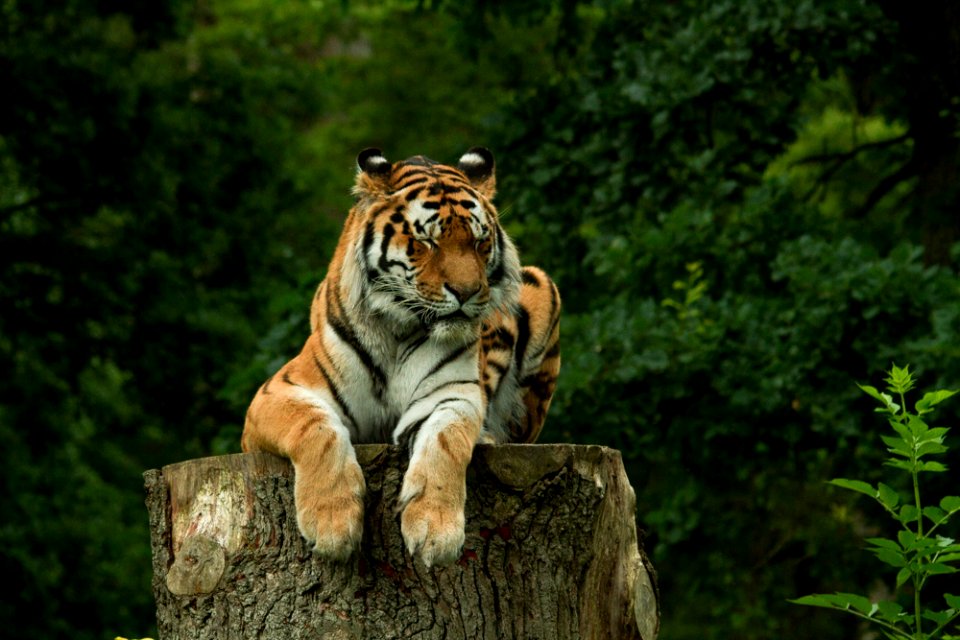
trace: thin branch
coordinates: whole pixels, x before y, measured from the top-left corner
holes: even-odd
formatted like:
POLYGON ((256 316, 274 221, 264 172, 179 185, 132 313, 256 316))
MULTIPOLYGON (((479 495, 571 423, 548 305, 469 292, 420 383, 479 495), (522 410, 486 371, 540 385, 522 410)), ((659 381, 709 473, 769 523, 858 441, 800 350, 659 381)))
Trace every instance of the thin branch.
POLYGON ((863 205, 851 212, 850 217, 853 219, 863 219, 881 200, 901 183, 917 174, 917 170, 916 163, 911 159, 905 163, 895 171, 881 179, 870 193, 863 205))
POLYGON ((812 186, 802 198, 808 201, 814 194, 818 190, 832 179, 835 174, 847 163, 863 152, 867 150, 884 148, 898 144, 910 138, 910 132, 901 135, 886 139, 864 143, 844 152, 817 154, 802 158, 792 163, 792 167, 808 164, 814 164, 830 162, 830 166, 819 175, 812 186))
POLYGON ((842 152, 819 154, 804 157, 792 163, 791 166, 797 166, 805 164, 811 164, 832 161, 842 164, 852 159, 861 153, 868 150, 884 148, 898 144, 910 138, 911 134, 908 132, 901 135, 891 138, 863 143, 849 150, 842 152))

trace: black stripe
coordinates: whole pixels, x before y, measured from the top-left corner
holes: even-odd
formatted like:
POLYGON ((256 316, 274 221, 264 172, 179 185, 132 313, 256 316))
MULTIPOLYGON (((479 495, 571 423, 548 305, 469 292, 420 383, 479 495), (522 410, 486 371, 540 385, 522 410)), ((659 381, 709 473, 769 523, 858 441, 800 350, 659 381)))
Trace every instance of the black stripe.
MULTIPOLYGON (((373 360, 372 356, 363 346, 352 329, 348 325, 344 324, 339 316, 328 313, 327 323, 334 331, 341 341, 345 342, 356 354, 373 378, 374 391, 377 396, 382 396, 386 386, 386 376, 373 360)), ((343 312, 343 306, 339 296, 334 296, 341 313, 343 312)))
POLYGON ((429 415, 435 414, 437 410, 441 407, 445 405, 456 403, 463 401, 463 398, 447 398, 435 404, 429 415))
POLYGON ((435 374, 447 365, 457 360, 465 353, 476 345, 477 341, 476 340, 463 346, 456 348, 448 354, 442 359, 421 379, 421 383, 435 374))
POLYGON ((515 343, 515 339, 512 333, 505 327, 498 327, 495 333, 495 336, 497 341, 494 346, 502 349, 509 350, 513 348, 515 343))
POLYGON ((443 389, 451 386, 471 384, 479 386, 479 380, 475 379, 463 379, 461 380, 455 380, 446 382, 439 385, 432 389, 428 392, 421 395, 407 405, 408 408, 437 392, 443 389))
POLYGON ((550 287, 551 301, 551 307, 550 316, 553 320, 550 331, 547 335, 552 335, 553 330, 559 320, 559 292, 556 286, 554 285, 550 287))
POLYGON ((423 191, 423 188, 419 188, 413 190, 406 194, 405 199, 408 202, 410 202, 417 198, 423 191))
POLYGON ((405 176, 401 182, 394 187, 394 192, 399 192, 408 187, 424 183, 428 181, 429 177, 422 174, 418 173, 411 176, 405 176))
POLYGON ((356 432, 358 425, 339 389, 328 372, 319 359, 315 354, 311 354, 315 364, 325 381, 328 389, 341 410, 351 424, 356 432))
POLYGON ((400 261, 390 260, 387 257, 390 241, 396 232, 395 228, 390 225, 386 225, 382 230, 383 237, 380 248, 381 254, 378 261, 378 268, 383 272, 389 272, 392 266, 399 266, 406 271, 413 270, 409 266, 400 261))
POLYGON ((501 365, 499 363, 487 360, 486 366, 495 370, 502 377, 507 371, 509 367, 501 365))
MULTIPOLYGON (((529 359, 542 361, 547 358, 544 353, 548 346, 544 343, 537 349, 528 354, 529 359)), ((560 317, 555 318, 550 331, 544 335, 548 339, 553 335, 553 331, 560 317)), ((554 344, 552 348, 557 350, 559 353, 559 339, 554 344)))
POLYGON ((303 386, 293 381, 290 377, 288 372, 285 372, 282 377, 283 382, 292 386, 300 387, 303 386))
POLYGON ((455 181, 464 183, 465 187, 468 183, 465 181, 462 173, 453 169, 449 169, 439 165, 432 167, 434 173, 443 175, 452 178, 456 179, 455 181))
POLYGON ((427 413, 424 417, 408 425, 400 435, 396 437, 395 442, 406 451, 408 458, 413 455, 411 448, 419 431, 426 420, 430 417, 431 413, 427 413))
POLYGON ((429 333, 426 333, 405 349, 399 358, 400 364, 402 364, 418 349, 429 340, 429 333))
POLYGON ((375 234, 375 228, 374 221, 370 220, 366 225, 363 238, 363 253, 364 263, 368 259, 369 251, 372 246, 375 234))
POLYGON ((547 360, 555 357, 559 355, 560 351, 559 338, 552 345, 543 356, 543 360, 547 360))
POLYGON ((269 386, 272 381, 274 376, 272 374, 264 383, 261 388, 261 392, 265 395, 270 395, 269 386))
POLYGON ((523 283, 530 285, 536 288, 540 288, 541 283, 534 274, 534 273, 527 269, 523 269, 521 273, 523 283))
POLYGON ((521 306, 517 315, 517 333, 516 344, 514 353, 516 366, 518 373, 523 371, 523 363, 527 347, 530 337, 530 322, 529 313, 526 308, 521 306))
POLYGON ((505 263, 503 258, 505 243, 502 228, 497 224, 496 229, 497 250, 494 256, 496 260, 494 267, 488 278, 489 286, 496 286, 503 280, 505 273, 505 263))

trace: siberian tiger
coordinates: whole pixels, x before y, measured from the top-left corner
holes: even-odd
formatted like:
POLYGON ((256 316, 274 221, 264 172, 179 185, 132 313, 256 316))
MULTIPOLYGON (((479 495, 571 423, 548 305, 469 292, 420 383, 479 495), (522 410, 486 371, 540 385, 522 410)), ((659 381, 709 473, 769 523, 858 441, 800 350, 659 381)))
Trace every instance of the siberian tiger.
POLYGON ((466 470, 476 442, 531 442, 538 438, 559 372, 559 295, 553 282, 538 268, 520 266, 517 250, 500 225, 492 200, 495 190, 494 158, 489 150, 475 146, 461 157, 455 169, 418 156, 391 165, 376 148, 359 153, 355 200, 327 273, 314 295, 310 317, 311 332, 302 351, 262 385, 248 409, 242 440, 243 451, 265 450, 290 458, 295 469, 295 500, 299 530, 319 554, 336 560, 348 557, 361 540, 365 483, 351 443, 393 441, 410 454, 399 498, 402 537, 409 552, 429 566, 456 561, 463 543, 466 470))

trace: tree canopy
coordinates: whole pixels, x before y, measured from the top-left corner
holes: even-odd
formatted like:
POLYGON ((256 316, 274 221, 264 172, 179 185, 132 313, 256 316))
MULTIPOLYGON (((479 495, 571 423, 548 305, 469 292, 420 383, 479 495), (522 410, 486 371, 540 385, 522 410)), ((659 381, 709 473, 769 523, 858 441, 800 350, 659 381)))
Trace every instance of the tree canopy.
MULTIPOLYGON (((960 387, 960 9, 945 0, 907 6, 894 1, 808 0, 440 2, 267 2, 263 0, 112 2, 11 0, 0 9, 0 250, 0 434, 2 438, 0 566, 19 594, 0 603, 0 622, 24 636, 98 638, 149 633, 153 624, 148 535, 141 472, 190 457, 237 451, 244 410, 257 385, 302 345, 311 290, 320 281, 348 207, 355 155, 375 145, 394 160, 421 153, 448 162, 476 143, 497 154, 501 216, 527 262, 542 265, 557 279, 565 304, 561 384, 542 439, 607 444, 621 449, 638 499, 638 518, 662 582, 664 638, 845 638, 853 628, 785 602, 801 593, 840 591, 870 572, 857 548, 859 531, 878 525, 875 514, 823 484, 830 476, 866 477, 884 453, 869 445, 874 422, 856 386, 896 363, 913 365, 931 387, 960 387)), ((948 407, 937 414, 949 427, 960 415, 948 407)))

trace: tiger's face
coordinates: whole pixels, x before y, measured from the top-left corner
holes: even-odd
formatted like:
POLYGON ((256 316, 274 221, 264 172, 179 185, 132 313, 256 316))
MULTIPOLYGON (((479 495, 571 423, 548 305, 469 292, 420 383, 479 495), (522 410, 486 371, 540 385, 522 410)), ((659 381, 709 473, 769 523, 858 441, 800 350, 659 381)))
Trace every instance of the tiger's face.
POLYGON ((477 336, 480 324, 497 309, 508 309, 517 302, 520 280, 519 261, 515 247, 500 227, 492 199, 495 189, 493 156, 487 149, 473 148, 464 155, 456 167, 438 164, 419 156, 392 165, 376 150, 367 150, 358 157, 359 172, 354 193, 359 197, 354 223, 361 226, 356 248, 357 265, 362 272, 363 296, 369 312, 385 317, 403 333, 421 326, 438 339, 465 340, 477 336))

